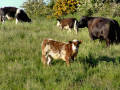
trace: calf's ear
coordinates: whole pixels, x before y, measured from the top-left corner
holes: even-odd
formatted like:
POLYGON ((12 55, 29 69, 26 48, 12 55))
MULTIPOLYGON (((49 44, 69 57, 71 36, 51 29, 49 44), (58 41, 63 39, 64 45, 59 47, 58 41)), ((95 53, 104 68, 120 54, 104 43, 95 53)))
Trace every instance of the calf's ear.
POLYGON ((73 41, 69 41, 69 44, 73 43, 71 42, 73 41))
POLYGON ((79 43, 80 44, 84 41, 80 40, 79 43))

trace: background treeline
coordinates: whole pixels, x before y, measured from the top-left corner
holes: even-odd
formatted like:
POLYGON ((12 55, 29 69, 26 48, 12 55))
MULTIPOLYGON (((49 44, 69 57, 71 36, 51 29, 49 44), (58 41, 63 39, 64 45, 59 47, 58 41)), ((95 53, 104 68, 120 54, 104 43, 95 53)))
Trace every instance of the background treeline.
POLYGON ((28 0, 28 1, 24 3, 22 7, 25 9, 29 16, 33 17, 40 16, 44 16, 48 18, 54 17, 58 18, 59 17, 63 17, 69 14, 74 14, 76 13, 80 15, 80 16, 85 15, 90 16, 94 15, 97 16, 106 16, 113 17, 120 16, 120 0, 51 0, 48 2, 43 1, 45 0, 28 0))

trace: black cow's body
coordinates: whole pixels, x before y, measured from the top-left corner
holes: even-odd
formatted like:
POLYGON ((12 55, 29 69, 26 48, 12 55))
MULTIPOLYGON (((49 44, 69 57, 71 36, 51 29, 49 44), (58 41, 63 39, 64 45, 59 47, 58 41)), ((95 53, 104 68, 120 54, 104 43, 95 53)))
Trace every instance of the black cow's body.
POLYGON ((105 40, 107 45, 108 46, 114 42, 118 43, 119 41, 120 43, 120 28, 118 22, 114 20, 106 18, 100 17, 90 17, 84 16, 80 19, 78 27, 81 28, 88 27, 89 34, 92 40, 98 39, 103 40, 105 40))
POLYGON ((0 20, 3 22, 5 22, 6 17, 9 21, 10 20, 16 18, 16 23, 17 25, 18 21, 27 22, 31 22, 31 20, 24 11, 24 10, 14 7, 3 7, 5 8, 0 8, 0 20))

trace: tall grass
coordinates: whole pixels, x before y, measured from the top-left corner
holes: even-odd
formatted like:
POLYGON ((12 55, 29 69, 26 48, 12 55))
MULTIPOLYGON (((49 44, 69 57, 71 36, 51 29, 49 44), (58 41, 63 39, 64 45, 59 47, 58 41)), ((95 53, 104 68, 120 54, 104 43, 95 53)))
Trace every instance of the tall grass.
POLYGON ((109 47, 106 48, 106 46, 105 42, 100 43, 98 40, 94 41, 90 40, 87 28, 81 29, 80 28, 77 36, 73 30, 71 33, 64 30, 63 31, 56 27, 56 20, 52 19, 49 20, 41 18, 40 19, 34 20, 31 24, 25 23, 19 23, 16 25, 14 21, 12 22, 5 22, 5 24, 1 24, 0 27, 0 81, 0 89, 3 90, 105 90, 103 89, 110 90, 119 90, 120 88, 120 63, 119 65, 120 57, 120 45, 116 45, 114 44, 109 47), (78 55, 75 61, 71 63, 70 67, 67 67, 65 62, 63 61, 52 61, 52 65, 49 67, 44 67, 41 62, 41 43, 44 38, 51 38, 58 41, 67 42, 74 39, 83 40, 83 42, 80 46, 78 55))

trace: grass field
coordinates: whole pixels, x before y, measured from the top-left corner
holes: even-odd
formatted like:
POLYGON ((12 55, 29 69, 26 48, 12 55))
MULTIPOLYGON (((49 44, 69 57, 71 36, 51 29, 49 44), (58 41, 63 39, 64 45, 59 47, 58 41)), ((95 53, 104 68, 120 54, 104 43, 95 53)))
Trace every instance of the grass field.
POLYGON ((45 19, 38 19, 33 21, 31 24, 25 23, 18 23, 16 26, 14 20, 13 22, 9 21, 4 24, 0 24, 0 90, 120 90, 120 63, 119 65, 120 59, 120 45, 111 45, 110 47, 106 48, 106 46, 105 42, 100 43, 98 40, 94 41, 90 40, 87 28, 81 29, 80 28, 77 36, 73 30, 71 33, 64 30, 65 31, 60 31, 60 29, 56 27, 56 20, 52 19, 49 20, 45 19), (41 43, 44 38, 51 38, 58 41, 67 42, 74 39, 83 40, 83 42, 80 46, 78 55, 75 61, 71 63, 71 64, 68 68, 65 62, 60 60, 57 61, 53 61, 51 66, 49 67, 44 67, 41 62, 41 43))

